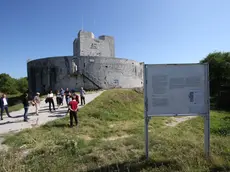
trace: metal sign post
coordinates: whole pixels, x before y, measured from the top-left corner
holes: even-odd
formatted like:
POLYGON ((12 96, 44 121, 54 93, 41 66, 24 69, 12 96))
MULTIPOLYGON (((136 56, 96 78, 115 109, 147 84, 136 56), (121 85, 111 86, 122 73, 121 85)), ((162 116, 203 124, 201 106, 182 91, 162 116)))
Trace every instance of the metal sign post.
POLYGON ((149 145, 148 129, 149 120, 147 112, 148 110, 148 105, 147 90, 146 85, 147 87, 147 80, 146 75, 147 77, 147 72, 146 67, 147 67, 144 63, 144 102, 145 100, 144 105, 145 109, 144 110, 145 131, 145 151, 147 161, 149 158, 149 147, 148 143, 149 145))
POLYGON ((210 121, 209 114, 208 114, 204 116, 204 147, 206 158, 209 158, 210 154, 210 121))
POLYGON ((210 156, 210 89, 209 72, 209 67, 208 65, 207 70, 205 70, 206 74, 207 86, 207 106, 208 110, 207 108, 208 113, 204 116, 204 147, 205 153, 207 160, 210 156))
POLYGON ((148 132, 148 125, 149 121, 148 117, 145 117, 145 151, 147 161, 149 158, 149 146, 148 143, 149 145, 148 132))

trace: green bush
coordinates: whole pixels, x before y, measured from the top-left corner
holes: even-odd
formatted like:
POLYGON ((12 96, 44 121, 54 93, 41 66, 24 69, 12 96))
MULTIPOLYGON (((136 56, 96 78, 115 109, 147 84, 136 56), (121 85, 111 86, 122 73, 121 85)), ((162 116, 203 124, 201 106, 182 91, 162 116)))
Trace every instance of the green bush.
POLYGON ((213 97, 217 96, 219 92, 222 85, 225 85, 230 83, 230 52, 213 52, 215 53, 210 53, 207 57, 200 61, 202 63, 209 63, 209 67, 210 91, 211 96, 213 97))
POLYGON ((20 78, 18 79, 12 78, 9 74, 3 73, 1 74, 0 75, 0 92, 8 94, 15 94, 24 93, 28 88, 28 82, 26 77, 20 78))
POLYGON ((24 78, 19 78, 17 81, 17 88, 18 86, 17 90, 21 93, 23 93, 27 91, 28 89, 28 82, 27 77, 22 77, 24 78))

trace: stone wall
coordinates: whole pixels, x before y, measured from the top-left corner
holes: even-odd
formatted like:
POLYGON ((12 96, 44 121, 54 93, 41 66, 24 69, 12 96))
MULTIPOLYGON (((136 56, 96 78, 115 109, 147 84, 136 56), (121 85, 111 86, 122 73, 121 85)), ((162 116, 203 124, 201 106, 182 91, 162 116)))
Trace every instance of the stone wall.
POLYGON ((76 84, 77 80, 76 77, 72 77, 73 69, 72 61, 73 56, 63 56, 61 57, 57 57, 47 58, 35 60, 28 62, 27 66, 29 83, 29 89, 34 92, 38 91, 42 92, 44 91, 44 87, 45 85, 45 90, 52 89, 54 90, 59 89, 62 87, 67 88, 67 87, 74 88, 76 84))
POLYGON ((79 57, 79 72, 85 76, 91 79, 94 83, 102 88, 112 88, 117 87, 128 88, 139 87, 143 86, 143 63, 141 63, 131 60, 118 58, 100 57, 81 57, 83 56, 79 57))
POLYGON ((125 88, 130 88, 139 87, 143 86, 143 64, 132 60, 110 57, 91 57, 63 56, 61 57, 56 57, 40 59, 31 61, 27 63, 28 72, 29 86, 30 90, 34 92, 38 91, 43 92, 45 85, 45 90, 52 89, 54 90, 62 88, 77 89, 83 86, 86 89, 97 89, 101 88, 105 89, 118 87, 125 88))

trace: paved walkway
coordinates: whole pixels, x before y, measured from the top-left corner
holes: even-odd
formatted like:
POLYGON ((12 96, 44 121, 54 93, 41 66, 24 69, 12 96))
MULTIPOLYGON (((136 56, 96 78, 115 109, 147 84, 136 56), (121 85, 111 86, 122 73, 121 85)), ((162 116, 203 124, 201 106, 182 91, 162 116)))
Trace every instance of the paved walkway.
MULTIPOLYGON (((28 112, 28 116, 29 118, 28 122, 24 122, 23 119, 24 109, 17 111, 12 112, 9 114, 13 117, 11 118, 4 116, 2 121, 0 121, 0 135, 12 132, 17 132, 24 129, 28 128, 32 128, 47 123, 48 121, 52 121, 58 118, 64 117, 66 114, 67 110, 67 106, 64 100, 64 105, 57 109, 53 112, 49 112, 49 108, 48 103, 46 104, 44 99, 42 102, 41 100, 39 115, 38 117, 35 113, 35 107, 33 106, 30 107, 28 112)), ((102 91, 98 91, 98 92, 86 94, 86 104, 92 101, 93 100, 102 93, 102 91)), ((56 98, 54 101, 56 107, 56 98)), ((79 106, 80 108, 84 106, 79 106)))

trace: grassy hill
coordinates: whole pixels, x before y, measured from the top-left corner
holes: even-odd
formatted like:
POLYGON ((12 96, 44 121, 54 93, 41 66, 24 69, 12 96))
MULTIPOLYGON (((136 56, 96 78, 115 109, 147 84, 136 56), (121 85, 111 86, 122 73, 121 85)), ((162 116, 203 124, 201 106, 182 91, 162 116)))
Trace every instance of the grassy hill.
POLYGON ((149 144, 151 161, 147 162, 143 161, 144 153, 144 143, 143 94, 132 90, 124 90, 120 89, 107 91, 79 111, 79 127, 68 128, 69 121, 68 117, 51 122, 41 127, 32 129, 28 129, 14 135, 7 136, 4 143, 12 148, 6 153, 0 155, 0 171, 7 171, 11 172, 24 171, 47 171, 51 172, 62 171, 99 171, 170 171, 168 172, 177 171, 189 172, 202 171, 230 171, 230 114, 226 112, 219 112, 213 111, 211 115, 211 152, 212 156, 209 161, 205 160, 203 153, 203 121, 201 117, 194 118, 172 127, 165 125, 173 119, 169 117, 163 118, 158 117, 152 118, 149 128, 150 146, 149 144))

